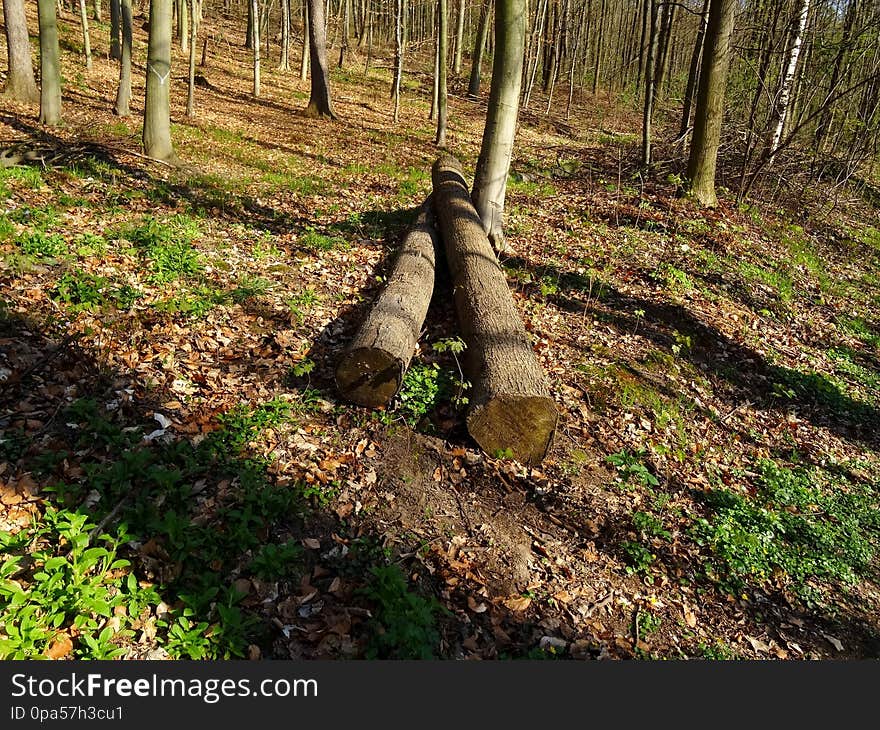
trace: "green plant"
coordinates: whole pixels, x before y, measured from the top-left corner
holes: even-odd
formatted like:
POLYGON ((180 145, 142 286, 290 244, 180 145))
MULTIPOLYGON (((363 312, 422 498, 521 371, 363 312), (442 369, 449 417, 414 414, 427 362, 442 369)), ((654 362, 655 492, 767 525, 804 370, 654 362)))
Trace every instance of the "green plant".
POLYGON ((320 300, 314 289, 308 288, 292 296, 287 299, 287 303, 291 313, 301 324, 304 319, 306 310, 315 304, 320 300))
POLYGON ((251 299, 264 295, 270 289, 270 282, 260 277, 254 277, 245 275, 239 278, 236 288, 231 292, 230 296, 234 302, 240 304, 251 299))
POLYGON ((639 631, 642 636, 646 636, 658 631, 662 623, 662 617, 650 611, 638 611, 638 625, 639 631))
POLYGON ((372 659, 433 659, 439 642, 439 634, 436 627, 436 616, 443 609, 436 599, 424 597, 410 590, 406 578, 396 564, 371 567, 367 585, 358 592, 374 605, 373 617, 368 626, 369 635, 366 656, 372 659))
POLYGON ((304 233, 300 236, 299 241, 302 248, 309 251, 330 251, 339 248, 347 248, 348 244, 345 240, 337 236, 329 236, 319 232, 312 226, 306 226, 304 233))
POLYGON ((58 234, 48 234, 38 230, 23 233, 17 237, 16 242, 23 253, 31 256, 54 259, 63 256, 67 251, 67 245, 62 236, 58 234))
POLYGON ((73 311, 98 309, 106 303, 105 291, 109 282, 104 278, 76 270, 72 270, 64 273, 58 280, 54 289, 49 294, 51 298, 66 303, 73 311))
POLYGON ((625 482, 635 479, 641 484, 646 487, 659 485, 659 480, 640 462, 644 455, 641 451, 634 455, 624 450, 606 457, 606 461, 614 466, 625 482))
POLYGON ((457 405, 467 402, 460 394, 467 385, 449 371, 441 368, 437 363, 427 364, 418 363, 410 366, 405 375, 401 389, 397 396, 397 411, 401 413, 408 424, 414 428, 444 401, 452 401, 457 405))
POLYGON ((78 657, 93 659, 115 658, 126 652, 122 644, 134 634, 131 624, 145 606, 159 604, 158 594, 151 588, 142 588, 128 569, 129 561, 118 557, 118 550, 128 539, 124 525, 120 525, 115 532, 93 536, 96 527, 84 513, 48 506, 39 522, 17 533, 0 532, 0 549, 6 556, 0 568, 0 653, 0 659, 23 659, 44 656, 50 645, 61 637, 77 640, 70 648, 78 657), (108 631, 107 622, 115 616, 119 627, 108 631))
POLYGON ((697 543, 709 551, 711 577, 732 593, 741 591, 746 582, 765 587, 772 580, 790 589, 806 602, 819 602, 836 583, 851 584, 870 567, 880 540, 880 510, 872 487, 828 476, 819 469, 785 468, 767 459, 759 463, 760 476, 754 498, 726 489, 719 489, 705 494, 706 516, 696 521, 691 532, 697 543))
POLYGON ((262 546, 256 554, 250 564, 250 569, 254 575, 263 580, 277 580, 290 576, 293 569, 300 567, 303 556, 303 549, 297 541, 289 541, 279 545, 269 544, 262 546))
POLYGON ((151 216, 145 216, 140 225, 123 229, 120 234, 128 240, 150 260, 154 280, 163 283, 200 273, 203 267, 200 255, 191 243, 199 234, 198 222, 186 216, 177 215, 163 221, 151 216))
POLYGON ((624 541, 621 545, 625 561, 627 565, 627 573, 639 573, 646 574, 655 559, 655 555, 647 548, 639 542, 631 541, 624 541))
POLYGON ((644 535, 651 537, 664 538, 662 539, 671 540, 672 536, 670 532, 663 527, 662 520, 646 512, 638 511, 632 514, 632 521, 635 528, 644 535))

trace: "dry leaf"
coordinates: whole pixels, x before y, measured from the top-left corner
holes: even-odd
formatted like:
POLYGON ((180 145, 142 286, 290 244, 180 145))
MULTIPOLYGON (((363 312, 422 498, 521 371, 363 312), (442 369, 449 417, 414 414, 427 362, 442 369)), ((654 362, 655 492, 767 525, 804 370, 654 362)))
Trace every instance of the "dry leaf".
POLYGON ((526 596, 513 596, 503 600, 503 605, 512 611, 518 612, 526 610, 530 606, 532 599, 526 596))
POLYGON ((71 653, 73 649, 73 644, 69 635, 61 633, 57 635, 46 651, 46 656, 50 659, 56 660, 64 657, 71 653))

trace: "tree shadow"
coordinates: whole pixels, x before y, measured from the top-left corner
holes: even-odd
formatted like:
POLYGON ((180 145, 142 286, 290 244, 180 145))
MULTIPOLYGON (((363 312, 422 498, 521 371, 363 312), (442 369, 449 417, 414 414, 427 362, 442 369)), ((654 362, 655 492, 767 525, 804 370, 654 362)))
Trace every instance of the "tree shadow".
POLYGON ((853 398, 840 390, 839 386, 824 373, 805 372, 768 362, 765 356, 744 344, 734 341, 697 317, 683 305, 658 302, 621 292, 606 282, 601 285, 601 296, 586 298, 584 277, 549 266, 537 266, 521 258, 505 261, 506 266, 531 272, 538 278, 548 276, 559 283, 560 292, 547 298, 561 308, 578 314, 588 311, 608 322, 622 332, 634 332, 670 353, 675 345, 679 356, 728 384, 720 393, 732 403, 751 401, 764 408, 789 411, 793 409, 816 426, 827 428, 843 438, 875 447, 880 443, 880 412, 872 405, 853 398))

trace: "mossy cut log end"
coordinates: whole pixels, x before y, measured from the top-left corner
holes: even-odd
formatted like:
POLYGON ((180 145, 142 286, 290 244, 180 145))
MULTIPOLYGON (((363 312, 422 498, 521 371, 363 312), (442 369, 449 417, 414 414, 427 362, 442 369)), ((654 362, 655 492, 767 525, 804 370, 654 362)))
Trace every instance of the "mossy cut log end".
POLYGON ((377 298, 364 321, 337 366, 335 376, 338 389, 346 399, 360 405, 375 407, 386 405, 400 389, 405 372, 413 354, 429 306, 434 284, 436 234, 430 215, 430 203, 423 204, 415 223, 407 233, 385 287, 377 298))
POLYGON ((432 169, 434 207, 454 287, 454 297, 461 332, 467 346, 464 362, 465 375, 472 384, 467 422, 469 433, 484 451, 493 456, 510 456, 526 464, 537 464, 544 458, 552 443, 558 420, 558 411, 508 287, 507 282, 470 198, 460 163, 450 154, 439 156, 432 169))

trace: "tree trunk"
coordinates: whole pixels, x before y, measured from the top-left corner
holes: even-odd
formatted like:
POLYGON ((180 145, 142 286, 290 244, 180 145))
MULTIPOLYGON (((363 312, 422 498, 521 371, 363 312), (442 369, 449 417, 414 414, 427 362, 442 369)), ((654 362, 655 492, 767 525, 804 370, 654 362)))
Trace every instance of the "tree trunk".
POLYGON ((394 68, 391 95, 393 103, 393 120, 396 125, 399 119, 399 112, 403 65, 404 61, 404 39, 403 26, 405 19, 405 0, 395 0, 395 53, 394 68))
POLYGON ((654 73, 656 66, 656 57, 658 45, 658 6, 656 0, 650 0, 649 25, 647 55, 644 72, 644 102, 641 159, 642 167, 648 169, 652 163, 652 126, 654 102, 656 86, 654 82, 654 73))
POLYGON ((261 59, 260 36, 259 9, 258 0, 249 0, 251 5, 251 11, 256 21, 252 25, 252 37, 251 41, 253 54, 253 83, 252 89, 254 98, 259 98, 261 90, 260 63, 261 59))
POLYGON ((197 47, 197 34, 200 15, 199 0, 188 0, 190 13, 190 33, 188 75, 188 86, 186 112, 188 118, 195 118, 195 74, 197 47))
POLYGON ((495 52, 486 120, 472 193, 474 206, 493 247, 500 252, 508 249, 503 230, 503 217, 507 178, 513 151, 522 78, 523 55, 525 39, 525 0, 497 0, 495 19, 495 52))
POLYGON ((280 6, 281 12, 281 30, 280 57, 278 69, 282 71, 290 71, 290 42, 291 20, 291 0, 281 0, 280 6))
POLYGON ((481 11, 477 34, 472 61, 472 66, 468 88, 468 96, 472 98, 478 98, 481 84, 481 68, 484 50, 489 29, 489 23, 492 0, 484 0, 481 6, 481 11))
POLYGON ((669 51, 676 6, 664 2, 660 24, 659 37, 657 43, 657 48, 653 81, 655 99, 662 95, 662 87, 668 65, 669 51))
POLYGON ((348 50, 350 17, 351 0, 341 0, 344 6, 343 10, 342 29, 339 60, 338 61, 338 68, 343 68, 346 55, 348 50))
POLYGON ((791 45, 788 54, 778 93, 773 108, 774 127, 768 151, 770 156, 769 165, 780 143, 789 109, 792 85, 797 69, 797 65, 809 12, 809 0, 799 0, 791 45))
POLYGON ((150 0, 148 52, 147 60, 143 139, 144 152, 148 157, 171 162, 176 160, 170 134, 170 98, 172 23, 171 0, 150 0))
MULTIPOLYGON (((247 7, 247 22, 246 37, 244 47, 246 49, 251 49, 253 41, 253 24, 258 21, 255 18, 253 5, 249 0, 245 0, 247 7)), ((304 10, 305 12, 305 5, 304 10)))
POLYGON ((447 82, 448 30, 448 0, 438 0, 438 22, 437 26, 438 38, 437 42, 438 46, 437 84, 438 92, 437 125, 435 144, 440 147, 445 147, 446 143, 448 97, 447 82))
POLYGON ((61 125, 61 86, 60 59, 55 0, 38 0, 38 10, 40 45, 40 71, 41 81, 40 104, 40 123, 50 126, 61 125))
POLYGON ((132 13, 131 0, 120 0, 121 45, 120 74, 115 107, 115 113, 122 118, 130 115, 129 106, 132 93, 131 88, 132 31, 132 13))
POLYGON ((715 176, 724 107, 724 100, 731 53, 731 39, 737 0, 711 0, 702 63, 702 69, 696 108, 694 128, 687 171, 691 195, 702 204, 710 207, 718 204, 715 189, 715 176))
POLYGON ((464 23, 467 6, 467 0, 459 0, 455 40, 455 45, 453 65, 453 73, 457 76, 461 73, 462 61, 462 50, 464 35, 464 23))
POLYGON ((102 9, 101 0, 94 0, 93 7, 94 16, 94 20, 99 23, 103 22, 102 9))
POLYGON ((338 363, 335 374, 338 388, 345 398, 361 405, 375 407, 387 404, 401 388, 404 375, 414 352, 434 289, 435 265, 435 251, 438 241, 430 210, 430 202, 426 200, 414 225, 407 233, 385 287, 376 299, 346 352, 338 363))
POLYGON ((310 35, 309 28, 308 0, 304 0, 302 8, 303 14, 303 41, 300 70, 300 80, 304 81, 308 78, 309 64, 309 49, 310 45, 309 40, 310 35))
POLYGON ((86 0, 79 0, 79 5, 81 25, 83 38, 83 53, 84 53, 86 69, 91 71, 92 65, 92 59, 88 18, 86 0))
POLYGON ((120 0, 110 0, 110 43, 109 58, 112 60, 120 60, 121 56, 120 40, 121 40, 120 16, 121 12, 120 0))
POLYGON ((189 16, 187 0, 178 0, 177 32, 182 52, 188 52, 189 30, 189 16))
POLYGON ((39 100, 40 94, 36 84, 32 62, 24 0, 3 0, 3 6, 7 46, 8 72, 4 93, 6 97, 25 103, 33 103, 39 100))
MULTIPOLYGON (((443 155, 432 167, 434 206, 452 280, 459 325, 465 344, 464 373, 471 385, 467 418, 468 431, 481 448, 491 456, 508 456, 527 464, 537 464, 544 458, 551 444, 558 420, 558 413, 545 376, 537 360, 526 331, 508 288, 504 273, 497 261, 470 200, 460 164, 454 157, 443 155)), ((498 9, 503 17, 502 7, 513 0, 498 0, 498 9)))
POLYGON ((599 81, 602 65, 604 48, 606 21, 605 20, 607 0, 602 0, 600 13, 598 34, 596 44, 592 92, 594 96, 598 93, 599 81))
POLYGON ((700 74, 700 60, 705 36, 708 13, 709 0, 704 0, 700 23, 689 67, 689 73, 683 103, 683 109, 678 138, 684 140, 689 130, 694 97, 700 74))
POLYGON ((306 116, 315 117, 337 118, 332 106, 330 89, 330 85, 326 55, 326 29, 324 19, 324 9, 323 0, 308 0, 309 24, 309 39, 311 78, 310 100, 305 112, 306 116))

